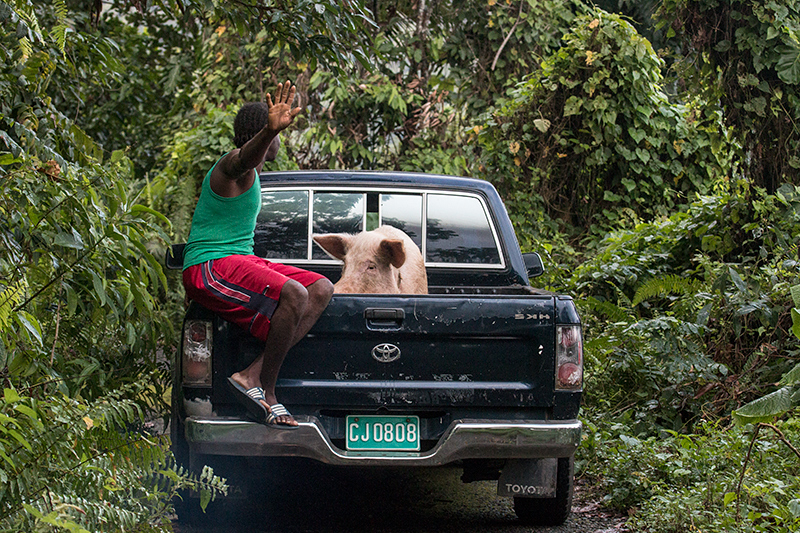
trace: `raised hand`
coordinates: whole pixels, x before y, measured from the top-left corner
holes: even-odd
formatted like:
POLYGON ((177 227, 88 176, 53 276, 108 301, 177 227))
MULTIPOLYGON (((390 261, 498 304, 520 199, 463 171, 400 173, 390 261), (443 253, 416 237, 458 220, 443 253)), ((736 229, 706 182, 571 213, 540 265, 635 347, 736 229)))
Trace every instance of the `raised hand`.
POLYGON ((278 132, 286 128, 292 123, 294 119, 301 111, 300 107, 291 108, 296 92, 296 87, 289 81, 278 85, 275 94, 275 101, 273 102, 272 95, 267 93, 267 103, 269 110, 268 127, 274 131, 278 132))

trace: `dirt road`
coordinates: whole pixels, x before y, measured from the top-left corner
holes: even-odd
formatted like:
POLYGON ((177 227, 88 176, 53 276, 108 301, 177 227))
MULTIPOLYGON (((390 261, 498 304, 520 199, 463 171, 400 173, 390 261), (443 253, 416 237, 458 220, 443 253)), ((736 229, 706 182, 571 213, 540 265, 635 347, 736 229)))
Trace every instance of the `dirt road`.
MULTIPOLYGON (((407 532, 514 533, 533 531, 516 520, 511 500, 496 498, 496 483, 487 481, 464 484, 460 481, 461 469, 456 467, 432 469, 349 469, 335 468, 310 462, 285 464, 278 463, 259 490, 247 496, 248 505, 202 517, 199 525, 189 526, 176 523, 173 528, 180 533, 287 532, 407 532), (212 525, 211 518, 222 518, 223 525, 212 525)), ((584 500, 578 489, 572 515, 565 525, 555 528, 537 528, 542 532, 577 533, 613 533, 622 530, 622 518, 602 513, 597 505, 584 500)))

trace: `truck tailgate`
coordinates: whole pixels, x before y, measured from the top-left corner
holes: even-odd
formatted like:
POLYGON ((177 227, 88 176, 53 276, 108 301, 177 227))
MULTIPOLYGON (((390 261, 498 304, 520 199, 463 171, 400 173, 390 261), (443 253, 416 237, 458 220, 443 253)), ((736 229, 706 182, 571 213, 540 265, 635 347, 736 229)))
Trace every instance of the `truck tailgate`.
POLYGON ((410 296, 336 295, 308 336, 290 351, 280 373, 279 396, 293 405, 314 405, 322 399, 327 407, 434 406, 518 406, 543 407, 552 405, 554 381, 554 299, 549 296, 410 296))

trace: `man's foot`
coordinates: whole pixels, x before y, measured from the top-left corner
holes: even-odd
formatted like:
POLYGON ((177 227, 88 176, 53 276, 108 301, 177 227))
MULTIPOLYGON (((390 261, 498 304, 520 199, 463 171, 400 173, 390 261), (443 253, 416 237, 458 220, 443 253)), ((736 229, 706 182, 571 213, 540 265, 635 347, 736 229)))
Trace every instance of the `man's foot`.
POLYGON ((285 407, 281 403, 277 403, 267 407, 269 413, 265 422, 267 426, 282 429, 297 429, 298 423, 285 407))
POLYGON ((264 390, 260 387, 255 387, 247 388, 232 377, 228 377, 228 383, 234 395, 237 399, 258 422, 264 423, 269 415, 269 411, 265 406, 264 390))

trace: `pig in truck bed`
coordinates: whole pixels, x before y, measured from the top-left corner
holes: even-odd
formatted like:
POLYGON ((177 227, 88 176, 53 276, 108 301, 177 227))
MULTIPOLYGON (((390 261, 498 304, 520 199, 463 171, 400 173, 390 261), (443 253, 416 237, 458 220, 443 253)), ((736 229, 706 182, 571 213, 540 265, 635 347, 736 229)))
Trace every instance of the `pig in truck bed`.
MULTIPOLYGON (((194 303, 187 308, 174 373, 171 437, 177 460, 193 470, 209 464, 241 493, 258 480, 258 467, 273 457, 299 457, 336 465, 360 467, 416 467, 455 464, 462 466, 464 482, 497 479, 498 496, 513 498, 518 519, 533 526, 562 524, 570 512, 573 488, 573 456, 580 441, 581 425, 578 416, 582 387, 582 344, 580 320, 572 298, 532 288, 528 279, 544 272, 538 254, 522 255, 510 221, 497 191, 486 181, 416 173, 321 171, 262 173, 262 207, 255 233, 255 254, 318 272, 337 282, 342 266, 312 241, 313 234, 362 232, 387 224, 404 230, 420 248, 427 271, 428 295, 337 294, 308 335, 288 353, 279 377, 277 395, 299 422, 299 430, 282 431, 250 421, 226 385, 226 377, 246 366, 263 350, 258 341, 194 303)), ((203 516, 196 495, 189 494, 179 506, 180 517, 203 516)), ((182 247, 176 244, 167 258, 168 267, 180 268, 182 247)))

